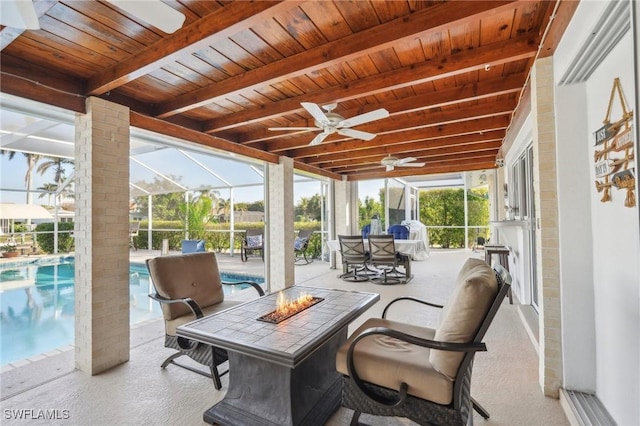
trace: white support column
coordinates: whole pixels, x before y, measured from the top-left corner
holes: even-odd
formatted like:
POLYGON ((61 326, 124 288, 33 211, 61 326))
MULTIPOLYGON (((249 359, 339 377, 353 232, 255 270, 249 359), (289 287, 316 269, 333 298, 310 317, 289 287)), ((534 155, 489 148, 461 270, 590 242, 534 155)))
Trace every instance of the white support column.
POLYGON ((267 273, 271 291, 276 291, 295 285, 294 218, 293 181, 293 159, 286 157, 280 157, 280 164, 267 164, 268 194, 268 214, 266 234, 267 248, 265 255, 265 260, 268 264, 267 273))
MULTIPOLYGON (((350 235, 354 226, 350 226, 350 214, 352 206, 350 194, 350 184, 345 177, 340 181, 334 181, 334 203, 335 207, 334 211, 335 235, 335 239, 340 235, 350 235)), ((336 265, 341 265, 342 261, 339 251, 337 252, 335 258, 331 260, 331 267, 336 267, 336 265)))
POLYGON ((128 236, 129 216, 129 109, 125 107, 91 96, 86 102, 87 113, 76 117, 75 156, 76 184, 75 243, 75 362, 78 369, 94 375, 129 360, 130 341, 129 308, 129 240, 128 236))

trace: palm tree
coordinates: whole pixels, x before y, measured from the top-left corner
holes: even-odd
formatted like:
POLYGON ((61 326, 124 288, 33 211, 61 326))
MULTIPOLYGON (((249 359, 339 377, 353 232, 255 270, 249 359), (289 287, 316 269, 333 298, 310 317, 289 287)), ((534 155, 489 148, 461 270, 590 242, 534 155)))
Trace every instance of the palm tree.
POLYGON ((75 164, 73 160, 67 158, 55 157, 45 157, 45 161, 40 164, 37 169, 40 175, 44 175, 48 170, 53 168, 55 173, 54 178, 54 182, 60 185, 64 180, 65 176, 65 172, 64 165, 66 164, 71 165, 75 164))
POLYGON ((221 199, 217 200, 217 210, 215 214, 220 215, 221 212, 224 219, 225 221, 230 212, 231 204, 231 200, 229 199, 221 199))
POLYGON ((43 176, 48 170, 53 169, 54 171, 54 181, 57 185, 56 192, 60 191, 56 200, 56 202, 64 208, 70 208, 67 206, 63 206, 62 203, 64 198, 70 197, 70 194, 67 188, 61 187, 65 179, 65 172, 64 164, 70 165, 74 164, 73 160, 67 158, 46 156, 43 162, 38 166, 37 171, 43 176))
MULTIPOLYGON (((41 156, 36 154, 22 152, 23 155, 27 161, 27 170, 25 174, 25 179, 26 193, 27 195, 26 200, 27 204, 32 204, 32 194, 31 190, 32 184, 32 173, 36 163, 40 160, 41 156)), ((0 154, 3 155, 7 154, 10 161, 15 157, 16 151, 0 150, 0 154)))
POLYGON ((38 197, 39 199, 44 197, 46 195, 48 198, 48 205, 51 205, 51 196, 56 193, 58 186, 58 184, 52 183, 47 183, 37 188, 37 189, 45 192, 40 193, 38 197))

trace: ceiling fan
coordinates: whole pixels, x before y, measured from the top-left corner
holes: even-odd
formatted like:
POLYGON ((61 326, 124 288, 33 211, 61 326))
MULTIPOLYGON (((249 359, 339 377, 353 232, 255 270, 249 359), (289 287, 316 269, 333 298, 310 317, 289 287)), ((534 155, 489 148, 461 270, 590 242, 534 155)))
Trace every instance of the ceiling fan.
POLYGON ((381 160, 381 165, 386 166, 386 171, 392 171, 396 167, 422 167, 426 164, 424 162, 416 163, 412 162, 417 158, 409 157, 400 159, 390 155, 388 155, 381 160))
MULTIPOLYGON (((105 0, 126 12, 158 28, 167 33, 172 33, 181 28, 185 20, 185 15, 159 0, 135 1, 137 0, 105 0)), ((6 26, 14 28, 35 30, 40 29, 37 12, 33 3, 31 0, 0 0, 0 24, 6 26)))
POLYGON ((325 105, 321 108, 316 104, 302 101, 301 105, 314 119, 316 127, 272 127, 268 130, 293 130, 316 131, 323 131, 311 141, 309 145, 317 145, 321 143, 330 135, 336 133, 341 135, 364 140, 372 140, 377 134, 352 129, 351 127, 388 117, 390 112, 383 108, 372 111, 346 119, 337 113, 331 112, 337 107, 336 103, 325 105), (322 109, 326 110, 326 114, 323 110, 322 109))

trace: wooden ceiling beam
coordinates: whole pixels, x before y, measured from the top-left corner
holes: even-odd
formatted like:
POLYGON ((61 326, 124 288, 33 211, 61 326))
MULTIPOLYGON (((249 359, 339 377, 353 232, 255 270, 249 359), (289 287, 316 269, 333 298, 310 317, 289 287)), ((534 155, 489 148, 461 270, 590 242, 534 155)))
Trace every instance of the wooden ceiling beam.
MULTIPOLYGON (((308 146, 288 152, 286 155, 299 160, 306 157, 320 156, 325 155, 377 147, 387 145, 411 143, 416 141, 454 136, 468 134, 486 132, 494 130, 505 130, 509 122, 509 117, 505 115, 480 119, 476 119, 463 122, 431 127, 409 131, 401 135, 397 135, 386 143, 379 139, 388 135, 382 135, 370 141, 350 140, 333 143, 325 143, 315 146, 308 146)), ((395 149, 402 149, 400 146, 395 149)))
MULTIPOLYGON (((497 152, 502 143, 501 138, 489 141, 483 141, 463 144, 451 145, 435 148, 427 145, 425 142, 421 148, 408 151, 404 150, 394 152, 392 156, 401 157, 412 157, 417 158, 418 162, 427 160, 427 159, 444 155, 471 153, 479 151, 490 150, 497 152)), ((341 160, 320 163, 315 166, 328 170, 332 170, 336 168, 365 165, 374 163, 379 164, 381 159, 387 155, 373 155, 369 153, 365 154, 358 151, 351 157, 346 156, 341 160)))
MULTIPOLYGON (((416 167, 412 167, 414 171, 425 167, 429 164, 440 164, 446 162, 452 162, 464 159, 491 158, 495 160, 497 151, 497 149, 485 148, 487 149, 480 149, 464 153, 452 154, 447 154, 425 157, 417 157, 417 162, 424 162, 426 166, 416 167)), ((379 161, 370 162, 358 165, 349 165, 327 169, 340 174, 347 174, 347 175, 369 171, 376 171, 379 167, 384 167, 379 161)))
POLYGON ((513 8, 514 1, 475 1, 465 3, 464 8, 459 4, 443 3, 359 32, 305 51, 224 80, 212 85, 187 93, 158 106, 157 115, 162 118, 207 105, 244 91, 266 86, 285 79, 289 79, 345 62, 370 53, 392 47, 398 43, 440 32, 451 26, 457 26, 496 12, 496 8, 508 7, 513 8))
POLYGON ((285 115, 295 113, 307 114, 301 106, 300 102, 312 102, 320 104, 345 101, 449 77, 483 69, 489 64, 493 66, 535 57, 537 49, 536 41, 527 35, 512 39, 493 43, 473 49, 433 59, 336 86, 270 103, 266 106, 248 109, 207 121, 205 125, 205 132, 214 132, 285 115))
POLYGON ((192 142, 204 146, 220 150, 274 163, 279 163, 279 156, 249 147, 230 142, 204 133, 183 127, 173 123, 140 114, 134 111, 130 111, 130 125, 136 127, 192 142))
POLYGON ((378 172, 355 173, 348 176, 347 181, 353 181, 379 179, 395 177, 418 176, 425 175, 481 170, 492 169, 496 168, 495 163, 495 158, 487 157, 480 159, 463 160, 452 162, 443 162, 435 164, 427 165, 423 168, 395 168, 395 171, 387 172, 383 168, 378 172))
POLYGON ((342 176, 333 172, 303 163, 294 161, 294 169, 311 173, 333 179, 337 180, 341 180, 342 176))
MULTIPOLYGON (((459 86, 443 90, 375 105, 368 104, 360 108, 343 111, 335 111, 346 117, 351 117, 383 107, 388 110, 391 117, 404 114, 455 104, 479 100, 491 97, 520 92, 527 76, 523 73, 508 76, 459 86)), ((280 138, 284 135, 292 135, 292 132, 270 131, 266 129, 260 129, 245 133, 240 143, 251 143, 280 138)), ((297 127, 314 126, 308 120, 289 123, 290 127, 297 127)))
POLYGON ((225 39, 269 18, 299 5, 302 1, 269 1, 265 0, 253 2, 243 1, 230 3, 221 8, 147 47, 133 57, 99 73, 90 79, 87 86, 87 95, 97 95, 106 93, 175 61, 182 57, 189 55, 210 45, 215 45, 216 40, 225 39))
MULTIPOLYGON (((409 118, 405 117, 391 121, 387 121, 388 128, 381 127, 361 129, 378 135, 366 143, 373 146, 389 145, 403 141, 409 142, 424 134, 423 129, 431 128, 493 117, 508 116, 512 112, 516 102, 512 101, 502 103, 495 103, 474 110, 474 106, 458 110, 440 111, 409 118)), ((308 148, 313 134, 307 133, 306 135, 293 139, 284 139, 277 141, 272 141, 267 144, 267 152, 279 152, 286 151, 290 153, 308 148)), ((359 142, 359 140, 339 136, 336 138, 328 139, 318 146, 325 145, 331 147, 338 142, 351 141, 359 142)))
POLYGON ((505 135, 505 130, 493 130, 482 134, 474 133, 462 135, 431 139, 426 139, 399 145, 390 145, 344 153, 331 154, 305 158, 305 163, 322 167, 326 164, 345 159, 350 155, 357 159, 361 156, 376 156, 381 157, 390 154, 412 154, 413 152, 432 149, 438 149, 446 147, 476 143, 490 142, 497 140, 502 141, 505 135))
POLYGON ((22 59, 11 56, 2 56, 1 79, 1 91, 3 92, 77 112, 85 113, 85 96, 81 94, 83 90, 83 81, 54 71, 44 69, 40 67, 34 67, 22 59))

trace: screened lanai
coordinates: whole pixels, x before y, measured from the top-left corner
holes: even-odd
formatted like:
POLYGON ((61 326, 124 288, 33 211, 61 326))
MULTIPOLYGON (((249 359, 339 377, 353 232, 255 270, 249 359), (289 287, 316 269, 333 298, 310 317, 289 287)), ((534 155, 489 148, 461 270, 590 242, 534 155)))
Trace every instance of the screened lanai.
MULTIPOLYGON (((132 206, 132 220, 147 219, 149 231, 153 230, 153 215, 151 211, 135 211, 136 199, 170 193, 184 193, 186 198, 196 193, 213 193, 230 203, 229 221, 233 231, 234 217, 234 205, 236 201, 253 202, 265 200, 264 189, 265 175, 263 162, 132 127, 130 131, 130 153, 129 160, 130 182, 129 187, 132 206)), ((64 183, 54 188, 48 187, 44 177, 32 172, 32 181, 30 189, 26 190, 25 177, 28 165, 20 156, 24 154, 74 159, 75 113, 2 93, 0 97, 0 148, 6 154, 14 153, 14 159, 9 161, 9 155, 2 155, 1 192, 0 202, 4 203, 55 204, 59 219, 67 213, 63 207, 61 194, 66 197, 66 204, 73 204, 74 181, 72 168, 67 167, 64 183), (49 191, 57 195, 49 198, 41 194, 49 191)), ((307 174, 294 173, 294 181, 297 197, 304 197, 323 192, 321 183, 327 181, 307 174)), ((151 247, 152 236, 150 232, 147 247, 151 247)))

